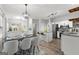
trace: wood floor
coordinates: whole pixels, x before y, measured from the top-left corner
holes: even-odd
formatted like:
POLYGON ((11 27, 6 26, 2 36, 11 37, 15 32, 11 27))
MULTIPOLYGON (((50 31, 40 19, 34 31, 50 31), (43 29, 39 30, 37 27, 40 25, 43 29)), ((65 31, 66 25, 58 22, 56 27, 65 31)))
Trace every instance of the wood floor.
POLYGON ((0 53, 2 50, 2 41, 0 41, 0 53))
POLYGON ((63 55, 63 51, 62 53, 60 46, 61 48, 60 42, 61 44, 61 40, 59 39, 54 39, 53 41, 49 42, 42 41, 42 44, 41 42, 39 46, 40 50, 40 53, 38 54, 43 55, 63 55))

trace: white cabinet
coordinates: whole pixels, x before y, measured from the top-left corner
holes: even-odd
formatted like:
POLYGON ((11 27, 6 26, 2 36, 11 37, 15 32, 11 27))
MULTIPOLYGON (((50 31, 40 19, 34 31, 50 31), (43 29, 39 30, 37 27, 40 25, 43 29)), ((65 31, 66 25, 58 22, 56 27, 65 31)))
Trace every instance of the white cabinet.
POLYGON ((43 40, 47 42, 51 42, 52 40, 52 33, 46 33, 44 37, 43 35, 43 40))
POLYGON ((40 41, 41 40, 48 42, 51 42, 53 40, 52 37, 52 33, 45 33, 45 35, 38 35, 40 41))
POLYGON ((52 32, 49 32, 48 35, 48 42, 51 42, 53 40, 52 37, 52 32))
POLYGON ((73 36, 69 35, 71 36, 65 35, 62 34, 61 39, 61 50, 65 53, 63 54, 70 55, 79 55, 79 37, 75 36, 73 36))

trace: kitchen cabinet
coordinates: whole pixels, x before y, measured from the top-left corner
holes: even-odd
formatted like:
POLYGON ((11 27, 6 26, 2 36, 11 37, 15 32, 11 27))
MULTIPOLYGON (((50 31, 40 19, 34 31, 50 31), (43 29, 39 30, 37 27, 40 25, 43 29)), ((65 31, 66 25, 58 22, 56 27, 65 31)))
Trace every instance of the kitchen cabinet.
POLYGON ((64 53, 66 55, 79 55, 79 36, 75 34, 74 35, 72 34, 73 35, 63 34, 61 36, 61 49, 64 53))

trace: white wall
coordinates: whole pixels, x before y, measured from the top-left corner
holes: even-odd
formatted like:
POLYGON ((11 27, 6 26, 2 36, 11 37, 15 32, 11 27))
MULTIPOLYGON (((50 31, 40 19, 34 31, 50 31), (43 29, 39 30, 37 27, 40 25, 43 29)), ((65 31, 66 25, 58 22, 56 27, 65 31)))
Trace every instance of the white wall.
POLYGON ((50 21, 46 20, 41 20, 43 19, 39 20, 39 32, 45 32, 46 28, 47 30, 48 22, 50 21))
POLYGON ((37 26, 37 30, 35 31, 40 32, 44 32, 44 31, 47 26, 48 21, 47 20, 37 19, 33 19, 33 24, 36 24, 37 26))

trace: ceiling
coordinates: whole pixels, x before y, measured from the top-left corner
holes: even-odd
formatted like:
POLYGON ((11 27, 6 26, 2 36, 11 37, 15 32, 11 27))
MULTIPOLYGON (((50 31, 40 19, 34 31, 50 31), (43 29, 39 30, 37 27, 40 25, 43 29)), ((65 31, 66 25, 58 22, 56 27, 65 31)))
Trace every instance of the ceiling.
POLYGON ((21 14, 25 11, 25 7, 24 4, 3 4, 2 6, 4 10, 6 15, 10 17, 18 16, 23 15, 21 14))
MULTIPOLYGON (((77 5, 72 5, 72 4, 28 4, 28 6, 27 6, 27 11, 30 17, 32 17, 33 19, 44 19, 48 17, 52 13, 56 15, 60 14, 59 15, 62 14, 63 12, 66 12, 62 10, 66 10, 68 9, 71 8, 77 5), (55 14, 56 13, 56 14, 55 14)), ((4 5, 2 5, 3 8, 7 16, 8 15, 9 17, 13 17, 13 16, 21 16, 23 12, 24 14, 26 8, 25 8, 25 5, 24 4, 4 4, 4 5)))

